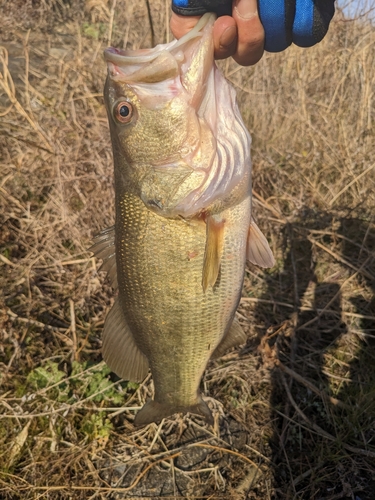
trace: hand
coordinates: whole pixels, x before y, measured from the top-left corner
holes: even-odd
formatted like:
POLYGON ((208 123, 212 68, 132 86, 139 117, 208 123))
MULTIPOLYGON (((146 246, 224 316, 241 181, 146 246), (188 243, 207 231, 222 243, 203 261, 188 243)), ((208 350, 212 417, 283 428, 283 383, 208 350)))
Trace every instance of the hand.
MULTIPOLYGON (((241 0, 233 7, 232 16, 223 16, 218 18, 215 23, 213 33, 215 52, 215 59, 223 59, 232 56, 237 63, 244 66, 252 65, 259 61, 263 54, 265 34, 264 30, 259 18, 257 7, 257 0, 241 0)), ((185 16, 177 14, 173 11, 170 23, 170 27, 173 34, 178 40, 180 38, 194 27, 200 16, 185 16)))
POLYGON ((173 12, 170 24, 172 32, 176 38, 180 38, 192 28, 203 13, 211 11, 217 12, 219 16, 215 23, 213 32, 215 52, 215 58, 222 59, 231 56, 240 64, 245 66, 254 64, 260 60, 264 50, 271 52, 278 52, 286 49, 292 42, 302 47, 309 47, 321 41, 327 32, 330 21, 334 13, 334 0, 233 0, 203 0, 172 0, 172 6, 173 12))

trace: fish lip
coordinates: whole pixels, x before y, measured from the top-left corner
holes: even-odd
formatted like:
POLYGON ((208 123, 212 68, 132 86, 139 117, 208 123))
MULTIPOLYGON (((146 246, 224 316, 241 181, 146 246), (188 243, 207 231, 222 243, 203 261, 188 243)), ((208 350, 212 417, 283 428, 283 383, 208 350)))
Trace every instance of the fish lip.
POLYGON ((157 45, 156 47, 149 49, 128 50, 109 47, 104 50, 104 58, 107 63, 124 66, 138 64, 140 65, 154 61, 162 52, 174 53, 173 55, 179 59, 180 57, 180 48, 189 41, 195 38, 199 38, 202 36, 202 32, 209 24, 213 24, 216 19, 216 14, 212 13, 206 13, 199 20, 195 27, 178 40, 174 40, 168 44, 157 45))
POLYGON ((149 49, 129 50, 121 49, 113 47, 109 47, 104 50, 104 57, 106 61, 115 64, 133 64, 137 63, 141 64, 143 63, 152 62, 160 54, 160 50, 159 52, 153 49, 149 49), (136 55, 136 53, 141 53, 145 55, 136 55), (149 52, 154 51, 151 53, 149 52), (148 53, 148 55, 145 54, 148 53))

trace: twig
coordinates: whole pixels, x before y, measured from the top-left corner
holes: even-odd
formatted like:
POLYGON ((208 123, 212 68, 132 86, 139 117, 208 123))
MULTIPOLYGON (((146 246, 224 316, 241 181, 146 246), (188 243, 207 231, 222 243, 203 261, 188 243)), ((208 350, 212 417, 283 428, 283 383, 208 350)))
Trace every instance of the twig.
POLYGON ((348 189, 361 178, 371 171, 375 166, 375 164, 369 166, 369 167, 356 177, 350 182, 333 197, 329 203, 330 208, 336 200, 348 189))
POLYGON ((262 206, 267 209, 276 217, 284 223, 288 222, 286 220, 286 219, 281 216, 280 212, 279 212, 274 208, 270 205, 269 205, 265 199, 254 190, 252 190, 252 193, 255 198, 259 201, 262 206))
MULTIPOLYGON (((58 408, 51 409, 50 411, 40 412, 42 413, 26 414, 0 415, 0 419, 9 418, 18 418, 22 419, 27 418, 32 418, 44 416, 50 416, 62 412, 69 412, 76 409, 80 409, 85 403, 93 399, 99 395, 109 390, 117 385, 119 381, 116 381, 98 391, 94 393, 82 400, 78 401, 72 405, 66 404, 58 408)), ((140 408, 139 407, 133 407, 121 408, 121 411, 132 410, 137 410, 140 408)), ((68 379, 63 379, 54 385, 56 386, 62 384, 68 379)), ((48 390, 54 386, 49 387, 44 389, 48 390)), ((117 413, 110 415, 111 418, 117 413)), ((0 401, 0 402, 4 404, 4 401, 0 401)), ((102 411, 105 411, 104 407, 102 411)))
POLYGON ((150 26, 151 34, 151 46, 153 47, 155 44, 155 34, 153 24, 150 5, 149 0, 146 0, 146 4, 149 22, 150 26))
POLYGON ((1 186, 0 187, 0 192, 20 209, 25 213, 27 214, 27 211, 25 207, 15 198, 11 195, 1 186))
POLYGON ((48 149, 42 146, 31 140, 23 138, 19 136, 13 135, 7 131, 2 129, 1 134, 11 138, 17 141, 19 141, 29 145, 38 149, 40 149, 48 153, 52 152, 48 149))
POLYGON ((250 459, 244 455, 240 453, 233 450, 212 445, 200 443, 193 443, 189 445, 188 444, 187 448, 196 447, 200 447, 213 449, 222 452, 234 455, 249 463, 253 466, 257 468, 259 470, 261 470, 257 464, 250 459))
POLYGON ((49 153, 54 154, 51 149, 51 145, 45 133, 41 128, 29 115, 24 109, 16 97, 15 93, 15 89, 13 81, 8 69, 8 54, 5 48, 1 47, 0 57, 0 61, 3 67, 3 73, 0 72, 0 85, 3 89, 7 95, 10 101, 15 107, 20 114, 27 120, 34 130, 40 137, 44 143, 49 153))
POLYGON ((28 324, 35 326, 55 332, 57 331, 60 332, 64 332, 67 330, 63 328, 53 327, 51 326, 38 321, 27 318, 21 317, 16 314, 9 309, 7 309, 6 313, 7 313, 10 318, 10 319, 19 321, 23 323, 28 324))
POLYGON ((372 257, 370 254, 366 260, 365 260, 357 271, 343 282, 336 293, 329 301, 323 309, 318 313, 316 317, 310 320, 299 326, 298 325, 297 331, 303 329, 319 320, 319 319, 337 299, 341 296, 342 292, 346 285, 358 275, 366 265, 368 261, 372 259, 372 257))
POLYGON ((0 254, 0 260, 6 264, 12 267, 16 267, 16 264, 15 264, 5 257, 4 255, 0 254))
MULTIPOLYGON (((292 405, 296 411, 305 422, 318 434, 327 439, 331 441, 338 442, 339 440, 338 438, 332 435, 310 420, 305 414, 298 406, 293 397, 284 376, 281 371, 281 378, 289 399, 292 405)), ((364 450, 341 442, 343 448, 350 452, 362 455, 368 457, 375 458, 375 452, 368 450, 364 450)))
POLYGON ((70 330, 72 334, 73 345, 72 346, 72 361, 78 361, 77 344, 76 323, 75 318, 75 314, 74 301, 71 299, 69 299, 70 311, 71 324, 70 325, 70 330))
MULTIPOLYGON (((165 460, 165 458, 157 460, 146 467, 133 482, 129 487, 101 487, 96 485, 90 486, 59 485, 53 486, 34 486, 30 484, 27 486, 19 486, 19 490, 23 491, 27 490, 50 491, 60 491, 64 490, 81 491, 89 491, 93 490, 103 492, 124 492, 132 490, 139 482, 146 473, 153 467, 159 463, 165 460)), ((170 460, 180 455, 180 451, 168 457, 170 460)), ((4 475, 8 476, 8 474, 0 471, 4 475)))
MULTIPOLYGON (((137 390, 134 393, 129 399, 126 403, 127 404, 129 404, 136 396, 139 392, 147 383, 150 379, 151 378, 151 374, 150 372, 147 376, 139 386, 137 390)), ((126 407, 122 407, 116 412, 109 416, 109 419, 111 419, 120 414, 128 410, 128 408, 126 407)), ((134 408, 129 408, 129 410, 132 410, 134 408)), ((139 409, 139 407, 135 408, 138 409, 139 409)))
MULTIPOLYGON (((91 258, 79 259, 74 260, 62 261, 61 261, 57 263, 63 266, 66 265, 71 265, 87 263, 88 262, 93 261, 94 257, 89 257, 91 258)), ((51 265, 50 267, 52 267, 51 265)))
POLYGON ((296 477, 293 481, 293 485, 294 487, 298 485, 302 480, 306 478, 321 467, 323 466, 324 462, 320 462, 318 465, 313 468, 308 469, 308 470, 296 477))
POLYGON ((337 399, 326 394, 319 389, 312 383, 308 380, 303 377, 296 372, 285 365, 279 360, 275 360, 275 365, 281 369, 286 373, 292 377, 298 382, 310 389, 313 392, 318 395, 321 399, 329 401, 332 404, 339 407, 347 409, 350 407, 338 399, 337 399))
POLYGON ((263 454, 259 452, 259 451, 247 444, 245 444, 245 447, 249 449, 252 452, 259 456, 267 462, 270 463, 272 463, 272 460, 263 454))
MULTIPOLYGON (((300 302, 300 298, 298 286, 297 268, 294 249, 294 243, 292 226, 288 224, 286 225, 290 240, 290 254, 293 272, 294 307, 294 311, 291 316, 292 326, 292 331, 290 337, 291 340, 290 345, 290 360, 293 368, 295 362, 297 347, 297 339, 296 334, 300 302)), ((285 447, 284 445, 288 427, 287 421, 283 420, 280 438, 280 442, 285 453, 285 447)), ((289 417, 290 407, 290 403, 288 400, 285 404, 285 412, 289 417)), ((290 378, 289 383, 289 390, 290 392, 293 384, 293 378, 290 378)), ((288 460, 287 455, 286 458, 288 460)), ((289 468, 289 461, 288 466, 289 468)))
POLYGON ((113 0, 110 12, 109 26, 108 31, 109 31, 108 38, 108 44, 110 47, 111 43, 112 33, 113 29, 113 25, 115 9, 117 0, 113 0))
POLYGON ((365 270, 361 270, 342 257, 311 237, 308 237, 308 239, 312 244, 317 246, 326 252, 337 260, 342 263, 371 280, 375 280, 375 277, 371 274, 365 270))
POLYGON ((161 422, 157 427, 157 430, 153 439, 147 451, 150 453, 151 453, 153 447, 159 436, 165 421, 164 417, 161 422))
MULTIPOLYGON (((360 249, 361 251, 365 251, 373 256, 373 249, 368 249, 363 247, 363 243, 360 244, 347 237, 342 234, 332 231, 318 230, 295 225, 295 230, 306 232, 312 234, 316 234, 324 236, 329 236, 343 240, 360 249)), ((371 222, 367 228, 367 233, 371 228, 371 222)))
MULTIPOLYGON (((295 307, 291 304, 277 301, 258 298, 252 297, 242 297, 241 302, 263 303, 273 305, 277 305, 282 307, 286 307, 292 309, 295 307)), ((301 306, 298 311, 315 312, 323 312, 327 314, 331 314, 335 315, 339 314, 338 311, 325 309, 307 307, 301 306)), ((375 320, 375 316, 365 315, 350 312, 346 311, 340 311, 341 314, 349 317, 353 317, 361 319, 375 320)))
POLYGON ((170 8, 170 4, 169 0, 165 0, 165 23, 166 39, 166 43, 169 43, 170 39, 169 20, 170 8))

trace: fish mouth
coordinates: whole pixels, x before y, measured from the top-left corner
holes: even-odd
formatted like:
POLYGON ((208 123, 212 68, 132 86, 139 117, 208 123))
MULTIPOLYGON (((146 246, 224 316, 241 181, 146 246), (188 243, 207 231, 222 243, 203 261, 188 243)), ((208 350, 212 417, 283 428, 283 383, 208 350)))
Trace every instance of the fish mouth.
POLYGON ((140 65, 153 62, 160 54, 167 52, 172 53, 177 60, 184 58, 181 51, 186 44, 192 40, 202 37, 204 29, 213 25, 216 19, 216 15, 212 13, 205 13, 200 19, 195 26, 191 30, 178 40, 174 40, 168 44, 160 44, 150 49, 144 49, 132 50, 120 49, 112 47, 105 49, 104 54, 105 61, 123 66, 124 65, 140 65))
MULTIPOLYGON (((178 40, 174 40, 167 44, 161 44, 149 49, 127 50, 110 47, 104 51, 104 57, 107 63, 110 75, 116 81, 127 83, 157 83, 181 75, 181 82, 185 87, 184 82, 189 72, 193 58, 201 61, 212 60, 207 53, 211 50, 213 54, 213 44, 211 34, 213 25, 216 19, 216 15, 212 13, 205 13, 200 19, 193 29, 178 40), (206 42, 202 51, 202 43, 196 48, 198 42, 202 42, 203 38, 206 42)), ((198 79, 204 81, 204 75, 198 79)))

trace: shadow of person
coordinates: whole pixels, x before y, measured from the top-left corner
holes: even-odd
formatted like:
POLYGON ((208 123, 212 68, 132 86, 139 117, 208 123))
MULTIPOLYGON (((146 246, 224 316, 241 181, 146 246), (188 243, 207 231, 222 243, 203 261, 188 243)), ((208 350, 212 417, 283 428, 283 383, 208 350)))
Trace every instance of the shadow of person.
POLYGON ((355 464, 354 476, 351 480, 352 489, 358 492, 356 498, 363 500, 372 500, 375 496, 375 316, 375 228, 373 223, 357 218, 342 218, 337 233, 342 240, 342 258, 351 265, 356 274, 354 285, 350 291, 348 324, 351 346, 351 353, 349 365, 344 374, 345 379, 339 384, 335 396, 346 405, 335 409, 336 421, 340 422, 339 435, 343 441, 350 444, 357 449, 351 451, 351 459, 355 464))
POLYGON ((373 419, 375 414, 375 331, 374 318, 375 314, 374 283, 369 267, 374 261, 375 237, 368 224, 353 218, 343 218, 338 222, 332 215, 304 210, 301 216, 283 227, 283 267, 279 272, 269 274, 266 279, 266 288, 254 311, 254 319, 260 351, 272 368, 272 390, 271 401, 274 431, 272 440, 275 498, 355 498, 352 491, 357 491, 363 478, 369 484, 371 474, 362 473, 367 466, 366 446, 375 442, 373 419), (358 272, 351 280, 353 287, 349 292, 352 312, 345 306, 346 314, 342 310, 342 287, 348 297, 348 291, 343 285, 346 281, 343 277, 349 266, 351 274, 358 272), (337 258, 333 258, 327 253, 318 253, 314 240, 315 235, 329 248, 334 244, 337 258), (353 467, 338 461, 343 456, 350 462, 350 450, 356 457, 357 477, 353 478, 353 467))

